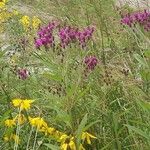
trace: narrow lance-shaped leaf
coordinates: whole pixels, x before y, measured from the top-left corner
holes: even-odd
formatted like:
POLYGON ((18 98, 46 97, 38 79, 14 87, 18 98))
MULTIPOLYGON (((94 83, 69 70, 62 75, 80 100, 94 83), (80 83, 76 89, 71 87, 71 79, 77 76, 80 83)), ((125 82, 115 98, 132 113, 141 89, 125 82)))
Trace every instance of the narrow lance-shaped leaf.
POLYGON ((79 125, 79 126, 76 132, 77 144, 77 148, 79 148, 79 144, 80 146, 82 132, 84 131, 85 126, 87 122, 87 113, 83 118, 80 124, 79 125))

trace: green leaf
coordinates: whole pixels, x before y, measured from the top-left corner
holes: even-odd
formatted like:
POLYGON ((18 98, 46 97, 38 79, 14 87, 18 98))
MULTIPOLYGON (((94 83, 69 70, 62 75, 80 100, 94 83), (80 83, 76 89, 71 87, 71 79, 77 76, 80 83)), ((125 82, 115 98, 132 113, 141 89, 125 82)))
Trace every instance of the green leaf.
POLYGON ((144 57, 143 59, 139 54, 134 54, 134 58, 139 62, 141 66, 145 67, 149 67, 148 66, 145 60, 144 61, 144 57))
POLYGON ((77 131, 76 131, 77 145, 78 149, 79 148, 79 144, 80 146, 82 132, 84 131, 85 126, 87 122, 87 113, 83 118, 81 122, 78 127, 77 131))
POLYGON ((150 70, 148 69, 143 69, 145 70, 141 70, 140 75, 141 73, 142 78, 147 81, 150 81, 150 70))
POLYGON ((56 74, 46 71, 45 71, 42 76, 45 78, 52 80, 52 79, 56 81, 62 81, 62 77, 60 73, 58 74, 59 73, 54 73, 56 74))
POLYGON ((150 103, 145 101, 138 101, 138 104, 144 109, 142 110, 150 111, 150 103))
POLYGON ((72 128, 71 123, 71 118, 69 114, 66 114, 68 113, 62 110, 58 110, 57 108, 57 113, 56 120, 61 121, 59 122, 64 122, 65 124, 71 128, 72 128))
POLYGON ((148 50, 144 52, 145 56, 149 58, 150 58, 150 50, 148 50))
POLYGON ((150 136, 146 133, 140 129, 137 128, 133 126, 128 125, 124 125, 128 127, 129 131, 133 131, 138 134, 149 140, 150 140, 150 136))
POLYGON ((88 130, 90 127, 99 122, 101 122, 101 120, 97 120, 93 122, 92 122, 86 126, 85 125, 84 131, 88 130))
POLYGON ((43 144, 51 150, 60 150, 60 147, 52 144, 43 144))

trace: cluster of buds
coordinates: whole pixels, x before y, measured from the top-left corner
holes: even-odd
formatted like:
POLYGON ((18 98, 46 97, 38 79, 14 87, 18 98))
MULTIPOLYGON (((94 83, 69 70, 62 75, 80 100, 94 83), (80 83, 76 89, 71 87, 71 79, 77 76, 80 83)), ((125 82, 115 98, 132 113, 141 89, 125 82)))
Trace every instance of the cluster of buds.
POLYGON ((94 27, 90 27, 90 26, 85 28, 81 31, 77 28, 72 27, 68 26, 66 27, 65 27, 61 29, 60 28, 59 35, 61 43, 60 44, 62 48, 66 48, 66 45, 67 47, 70 43, 74 42, 73 43, 77 41, 82 48, 85 48, 87 43, 91 38, 94 31, 94 27))
POLYGON ((92 38, 92 35, 94 31, 94 27, 89 27, 91 26, 88 27, 83 29, 83 31, 79 31, 77 34, 77 38, 79 42, 79 43, 83 49, 84 48, 86 47, 86 43, 92 38))
POLYGON ((53 30, 57 27, 58 23, 55 21, 51 22, 47 25, 48 26, 42 27, 40 28, 37 34, 38 34, 38 38, 35 38, 35 44, 36 48, 40 48, 41 46, 45 46, 45 47, 49 46, 53 47, 54 45, 54 41, 53 30))
MULTIPOLYGON (((61 28, 60 27, 58 32, 58 36, 60 40, 59 44, 64 50, 69 44, 73 43, 78 42, 81 47, 84 48, 86 47, 87 43, 92 37, 92 35, 94 31, 94 27, 89 26, 83 29, 84 30, 79 30, 78 28, 69 26, 65 26, 61 28)), ((51 47, 55 46, 55 44, 53 32, 58 26, 58 22, 54 21, 52 22, 51 22, 46 26, 40 28, 37 34, 38 36, 38 38, 35 38, 35 44, 36 48, 41 48, 39 47, 44 46, 46 47, 50 45, 51 47)))
POLYGON ((17 74, 18 72, 19 79, 25 80, 26 79, 27 79, 30 73, 29 72, 27 69, 18 69, 17 74))
POLYGON ((94 56, 87 56, 84 61, 84 62, 86 65, 86 69, 87 71, 91 71, 94 70, 94 69, 98 63, 98 59, 94 56))
POLYGON ((128 25, 130 27, 132 27, 136 25, 137 24, 139 24, 142 28, 143 26, 144 30, 149 31, 150 29, 150 12, 149 12, 145 10, 143 11, 145 12, 135 12, 131 14, 128 14, 121 19, 121 24, 128 25))
POLYGON ((68 26, 61 28, 59 32, 60 41, 60 45, 62 48, 66 48, 66 45, 67 47, 70 43, 75 41, 76 40, 76 36, 78 32, 78 28, 75 28, 68 26))

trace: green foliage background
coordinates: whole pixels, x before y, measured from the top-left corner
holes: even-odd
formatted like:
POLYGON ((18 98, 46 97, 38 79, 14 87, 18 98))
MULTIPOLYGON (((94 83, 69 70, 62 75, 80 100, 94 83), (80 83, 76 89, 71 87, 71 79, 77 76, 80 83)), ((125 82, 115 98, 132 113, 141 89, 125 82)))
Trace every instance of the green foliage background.
MULTIPOLYGON (((8 3, 13 8, 20 9, 24 14, 29 16, 36 15, 43 19, 44 25, 53 19, 57 19, 61 21, 62 25, 67 24, 80 27, 84 27, 93 24, 97 27, 93 37, 93 41, 88 44, 88 51, 84 51, 74 45, 70 48, 66 49, 64 53, 64 60, 61 64, 61 58, 57 54, 60 50, 52 51, 53 50, 45 51, 44 49, 36 50, 33 45, 35 33, 26 34, 14 19, 9 21, 6 25, 6 31, 9 37, 0 43, 2 47, 8 44, 10 45, 4 51, 0 51, 0 141, 0 149, 6 149, 10 148, 7 144, 3 144, 2 138, 5 131, 3 124, 4 120, 11 114, 15 113, 10 103, 12 99, 17 97, 35 99, 35 105, 31 111, 32 114, 41 114, 49 124, 60 130, 69 134, 76 134, 80 137, 80 130, 87 129, 98 138, 92 141, 92 145, 85 148, 89 150, 148 150, 150 147, 150 59, 150 34, 140 30, 134 32, 130 29, 120 25, 120 18, 119 11, 134 11, 126 6, 122 8, 116 8, 114 0, 55 0, 25 1, 13 0, 8 3), (4 53, 9 50, 15 52, 17 59, 16 63, 17 67, 24 67, 29 69, 31 73, 30 77, 26 80, 22 81, 13 73, 14 65, 7 61, 7 57, 4 53), (94 55, 99 59, 99 63, 95 70, 87 77, 83 76, 84 67, 82 61, 85 56, 90 54, 94 55), (28 37, 31 42, 27 45, 25 49, 19 44, 19 39, 23 37, 28 37), (81 128, 82 120, 86 120, 81 128), (25 13, 27 7, 29 11, 25 13)), ((51 143, 46 136, 40 149, 44 150, 48 149, 45 144, 51 143)), ((26 141, 25 130, 21 136, 26 141)), ((23 143, 19 150, 23 149, 25 143, 23 143)), ((42 138, 39 135, 39 140, 42 138)), ((54 147, 49 149, 55 149, 54 147)))

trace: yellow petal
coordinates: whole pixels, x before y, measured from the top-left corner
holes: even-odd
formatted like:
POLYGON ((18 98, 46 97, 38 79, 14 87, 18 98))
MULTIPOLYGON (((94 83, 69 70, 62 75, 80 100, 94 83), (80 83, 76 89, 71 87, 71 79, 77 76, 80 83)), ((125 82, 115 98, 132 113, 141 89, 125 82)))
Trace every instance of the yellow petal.
POLYGON ((26 119, 24 115, 22 114, 20 114, 15 117, 16 122, 20 124, 21 125, 25 123, 26 121, 26 119))
POLYGON ((19 143, 19 136, 15 135, 14 133, 12 136, 13 140, 17 143, 19 143))
POLYGON ((96 137, 91 134, 87 132, 88 136, 91 138, 97 139, 96 138, 98 137, 96 137))
POLYGON ((72 141, 70 141, 69 145, 71 150, 76 150, 76 147, 74 142, 72 141))
POLYGON ((15 124, 16 126, 15 121, 14 119, 8 119, 6 120, 5 121, 5 126, 10 127, 14 126, 15 124))
POLYGON ((13 99, 12 102, 13 106, 16 107, 20 106, 22 102, 22 100, 20 99, 13 99))
POLYGON ((25 110, 24 109, 26 110, 30 109, 31 103, 35 102, 33 101, 35 100, 29 100, 25 99, 27 100, 17 99, 13 99, 12 102, 13 106, 16 107, 20 107, 21 110, 25 110))
POLYGON ((68 137, 68 135, 64 134, 60 137, 60 141, 65 141, 68 137))
POLYGON ((9 137, 5 135, 3 139, 4 139, 4 141, 8 142, 9 141, 9 137))
POLYGON ((85 140, 86 136, 86 132, 83 132, 81 138, 83 140, 85 140))
POLYGON ((32 20, 32 25, 34 29, 36 29, 40 26, 41 22, 41 21, 38 17, 34 16, 32 20))
POLYGON ((53 134, 56 129, 54 128, 49 127, 48 130, 48 132, 51 136, 53 134))
POLYGON ((85 150, 85 149, 82 144, 80 144, 79 149, 80 150, 85 150))
POLYGON ((82 135, 82 137, 81 137, 84 142, 86 140, 88 144, 91 144, 91 138, 95 138, 93 139, 97 138, 91 134, 87 132, 83 132, 82 135))
POLYGON ((13 10, 12 14, 17 16, 18 14, 19 16, 19 12, 17 10, 13 10))
POLYGON ((0 9, 5 7, 5 3, 4 2, 0 2, 0 9))
POLYGON ((91 144, 91 141, 89 136, 87 136, 86 139, 88 144, 91 144))
POLYGON ((64 144, 61 146, 61 150, 67 150, 68 144, 64 144))

